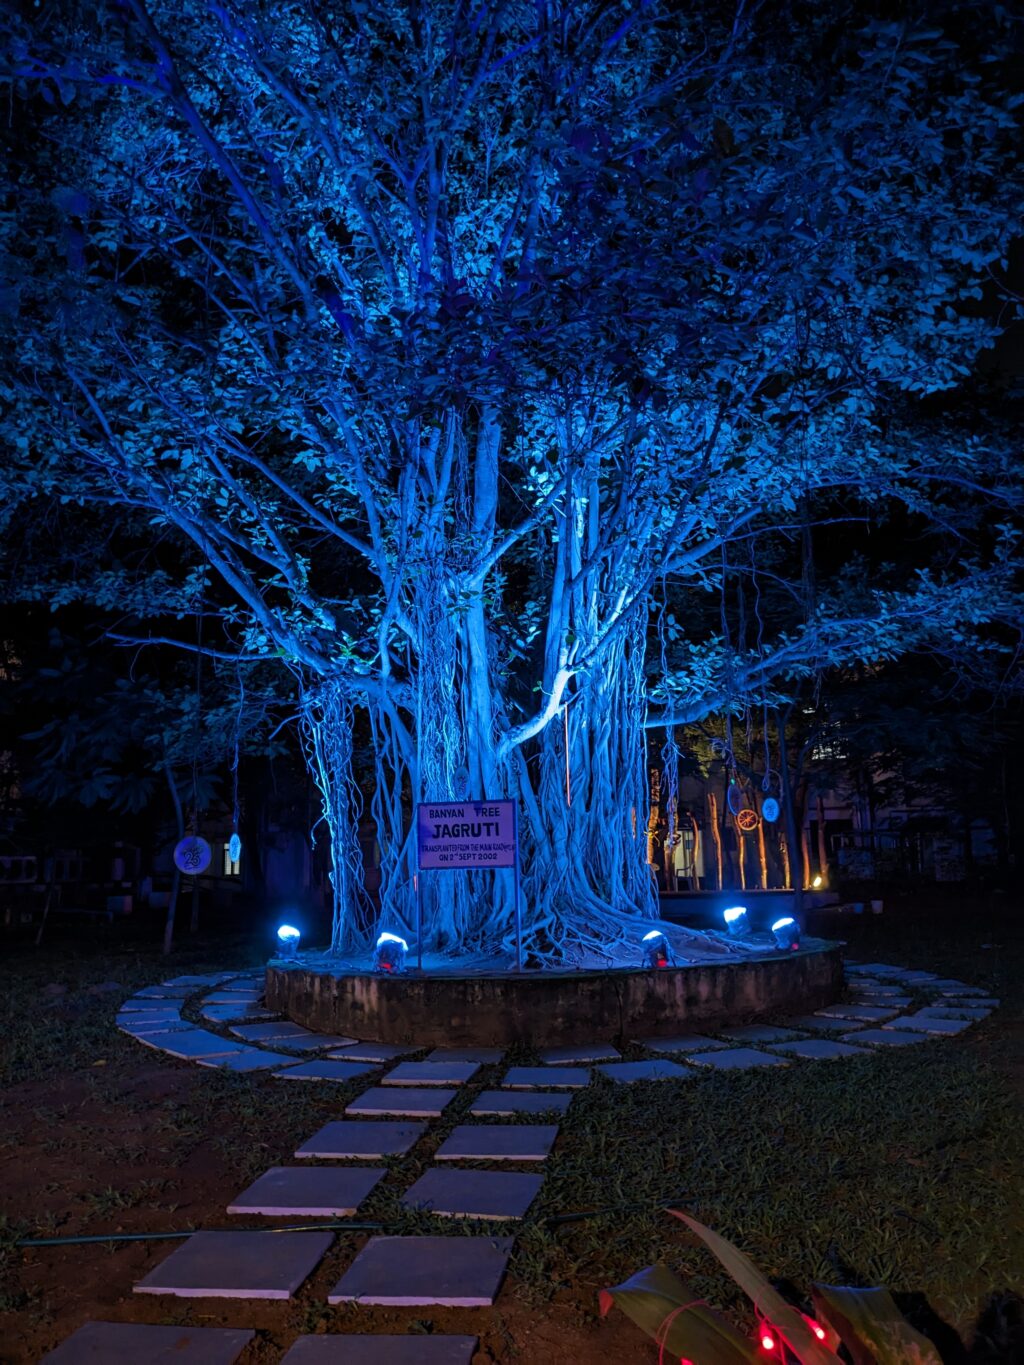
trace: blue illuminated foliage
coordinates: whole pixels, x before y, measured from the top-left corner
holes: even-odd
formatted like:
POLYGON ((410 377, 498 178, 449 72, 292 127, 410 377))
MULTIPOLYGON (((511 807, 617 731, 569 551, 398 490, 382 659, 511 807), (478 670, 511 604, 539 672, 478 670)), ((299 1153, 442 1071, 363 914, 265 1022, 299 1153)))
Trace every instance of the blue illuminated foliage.
MULTIPOLYGON (((363 924, 352 735, 357 716, 370 729, 385 922, 414 924, 412 800, 516 796, 522 812, 528 940, 539 958, 574 958, 638 942, 638 920, 655 915, 645 851, 646 729, 697 720, 837 663, 880 660, 1014 616, 1016 474, 1008 447, 994 435, 919 420, 920 397, 959 386, 1004 325, 998 282, 1024 203, 1014 161, 1015 101, 998 84, 1011 35, 999 9, 951 5, 945 30, 850 15, 838 35, 828 7, 761 4, 738 22, 718 5, 591 3, 556 17, 547 5, 336 5, 127 1, 116 11, 70 0, 7 34, 12 105, 35 150, 20 166, 20 212, 1 221, 7 264, 0 300, 6 330, 10 517, 51 501, 72 509, 119 507, 132 534, 183 545, 222 585, 222 653, 278 661, 300 680, 306 744, 334 850, 335 949, 350 944, 363 924), (964 531, 969 513, 1005 529, 940 569, 925 556, 903 587, 837 574, 806 609, 773 619, 755 651, 708 625, 699 605, 723 574, 723 557, 827 517, 878 519, 896 505, 927 525, 964 531)), ((511 886, 475 873, 422 887, 430 942, 447 949, 508 947, 515 923, 511 886)), ((84 592, 163 622, 181 610, 194 564, 127 585, 115 566, 44 589, 58 602, 84 592)))

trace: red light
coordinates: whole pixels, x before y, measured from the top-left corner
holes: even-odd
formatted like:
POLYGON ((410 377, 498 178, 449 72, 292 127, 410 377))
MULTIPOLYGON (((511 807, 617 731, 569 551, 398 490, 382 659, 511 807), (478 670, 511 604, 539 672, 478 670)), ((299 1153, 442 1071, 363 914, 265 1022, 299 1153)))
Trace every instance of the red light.
POLYGON ((386 962, 381 964, 383 970, 390 972, 391 970, 391 965, 386 962))
POLYGON ((763 1331, 761 1337, 761 1347, 767 1352, 771 1352, 775 1350, 776 1344, 774 1337, 767 1331, 763 1331))
POLYGON ((820 1325, 812 1321, 811 1326, 812 1330, 816 1338, 820 1341, 824 1341, 827 1335, 825 1330, 820 1325))

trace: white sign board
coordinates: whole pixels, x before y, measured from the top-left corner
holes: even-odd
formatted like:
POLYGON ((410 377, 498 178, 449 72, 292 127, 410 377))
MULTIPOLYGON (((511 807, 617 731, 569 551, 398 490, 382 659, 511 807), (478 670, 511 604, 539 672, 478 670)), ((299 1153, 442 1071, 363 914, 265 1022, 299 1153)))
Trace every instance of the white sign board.
POLYGON ((417 833, 418 865, 420 870, 508 868, 516 867, 516 807, 513 801, 456 803, 439 802, 419 804, 417 808, 417 833))

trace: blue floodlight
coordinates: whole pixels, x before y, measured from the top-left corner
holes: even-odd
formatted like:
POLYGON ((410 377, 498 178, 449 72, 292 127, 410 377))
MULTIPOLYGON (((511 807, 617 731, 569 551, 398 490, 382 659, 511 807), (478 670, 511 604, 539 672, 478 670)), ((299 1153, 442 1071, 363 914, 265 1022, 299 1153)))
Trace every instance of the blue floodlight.
POLYGON ((725 909, 722 914, 730 936, 743 936, 749 931, 749 924, 747 916, 747 908, 743 906, 734 906, 725 909))
POLYGON ((297 957, 298 944, 301 937, 300 929, 288 924, 282 924, 277 931, 277 937, 281 947, 281 955, 286 958, 293 959, 297 957))
POLYGON ((798 924, 792 917, 784 917, 774 922, 771 927, 771 931, 774 937, 776 945, 780 950, 797 950, 800 946, 800 932, 798 924))
POLYGON ((382 932, 377 939, 374 960, 374 970, 397 974, 404 970, 408 944, 401 936, 388 932, 382 932))
POLYGON ((643 964, 647 967, 654 969, 661 968, 673 965, 672 954, 667 940, 663 932, 659 930, 653 930, 645 934, 642 940, 643 948, 643 964))

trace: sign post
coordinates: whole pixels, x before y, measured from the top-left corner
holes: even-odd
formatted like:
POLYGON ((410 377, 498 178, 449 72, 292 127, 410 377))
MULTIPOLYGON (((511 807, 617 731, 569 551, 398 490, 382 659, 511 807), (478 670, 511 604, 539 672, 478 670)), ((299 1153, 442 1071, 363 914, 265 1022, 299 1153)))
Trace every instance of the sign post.
POLYGON ((471 802, 430 802, 417 805, 417 875, 418 961, 422 969, 422 890, 420 879, 424 870, 475 870, 509 868, 514 870, 515 921, 516 925, 516 968, 522 971, 522 925, 517 813, 516 802, 502 800, 471 802))

